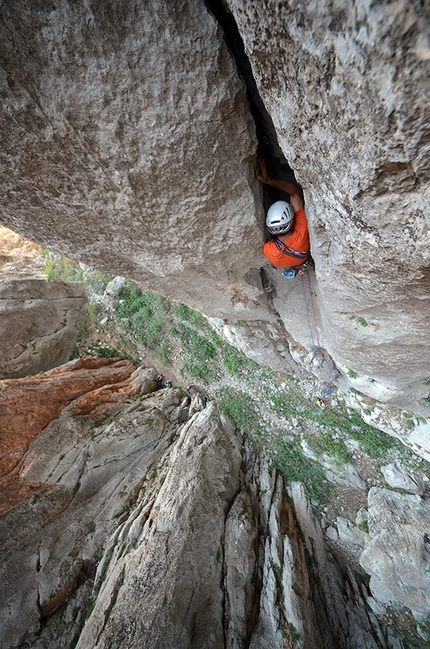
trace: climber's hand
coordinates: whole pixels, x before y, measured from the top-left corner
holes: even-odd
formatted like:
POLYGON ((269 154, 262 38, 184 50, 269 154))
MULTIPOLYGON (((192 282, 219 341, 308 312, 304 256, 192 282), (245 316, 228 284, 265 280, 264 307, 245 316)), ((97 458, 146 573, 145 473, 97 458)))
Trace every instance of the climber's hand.
POLYGON ((258 158, 258 162, 260 169, 260 173, 257 173, 257 180, 265 184, 270 184, 271 180, 271 179, 268 173, 265 160, 262 158, 258 158))

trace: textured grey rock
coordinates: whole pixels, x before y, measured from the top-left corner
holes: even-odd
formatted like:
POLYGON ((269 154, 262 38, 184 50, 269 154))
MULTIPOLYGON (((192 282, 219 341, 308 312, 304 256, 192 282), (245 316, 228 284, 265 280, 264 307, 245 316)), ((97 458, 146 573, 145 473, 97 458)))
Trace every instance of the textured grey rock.
POLYGON ((138 280, 142 285, 193 305, 205 313, 219 315, 251 310, 254 318, 265 312, 256 305, 262 292, 258 271, 249 285, 243 277, 251 267, 261 266, 262 212, 258 183, 254 178, 255 130, 243 86, 217 24, 200 0, 125 2, 114 6, 107 2, 90 5, 71 4, 62 0, 56 5, 29 6, 22 0, 2 3, 0 41, 2 116, 1 166, 6 172, 0 203, 3 222, 31 239, 95 267, 138 280))
POLYGON ((373 596, 383 604, 402 604, 410 609, 419 620, 430 614, 430 607, 428 595, 430 584, 429 570, 430 560, 430 544, 428 535, 430 526, 430 502, 417 496, 404 495, 384 489, 373 488, 369 491, 368 506, 369 541, 360 558, 361 565, 371 575, 370 586, 373 596))
POLYGON ((329 526, 326 530, 325 533, 326 537, 331 540, 333 541, 337 541, 339 538, 337 530, 333 526, 329 526))
POLYGON ((395 489, 403 489, 413 494, 424 495, 427 488, 427 484, 419 475, 411 473, 395 464, 390 464, 381 467, 381 471, 385 479, 389 486, 395 489))
POLYGON ((364 548, 367 538, 366 532, 362 531, 357 527, 351 524, 349 520, 342 517, 338 517, 336 521, 339 538, 339 540, 347 544, 353 545, 362 548, 364 548))
POLYGON ((301 483, 292 483, 289 487, 289 493, 294 503, 295 516, 305 540, 306 550, 313 563, 317 566, 316 571, 320 584, 318 595, 314 594, 315 613, 319 628, 318 634, 314 635, 315 646, 331 648, 335 646, 368 649, 375 649, 386 646, 383 633, 375 616, 370 617, 363 605, 364 599, 368 596, 359 585, 353 572, 349 569, 346 576, 341 570, 334 557, 328 550, 324 542, 323 533, 320 526, 315 519, 310 505, 305 496, 301 483))
MULTIPOLYGON (((140 534, 135 532, 131 538, 139 541, 137 548, 126 557, 115 556, 92 615, 84 628, 77 647, 105 647, 108 643, 117 647, 173 647, 195 647, 222 646, 224 637, 222 613, 223 597, 221 586, 222 571, 221 544, 224 527, 226 506, 238 488, 240 460, 240 449, 230 422, 220 420, 212 403, 207 409, 194 417, 184 428, 169 458, 169 466, 162 486, 145 517, 140 521, 140 534)), ((119 540, 130 538, 131 528, 127 535, 120 535, 119 540)), ((143 512, 147 502, 141 502, 143 512)))
POLYGON ((226 605, 226 648, 231 649, 240 649, 251 625, 251 618, 255 595, 255 587, 254 580, 257 573, 257 554, 255 550, 258 531, 258 501, 255 494, 244 489, 236 498, 228 514, 225 531, 224 556, 226 605))
POLYGON ((349 487, 363 491, 367 491, 367 483, 363 478, 358 468, 352 464, 346 464, 340 467, 334 462, 333 463, 327 455, 328 459, 321 462, 326 470, 327 477, 330 482, 343 484, 349 487))
POLYGON ((232 325, 226 324, 223 320, 211 318, 211 323, 220 334, 232 345, 241 351, 249 358, 260 364, 268 366, 277 371, 287 371, 298 375, 301 371, 301 365, 294 360, 289 348, 291 338, 280 323, 251 322, 239 321, 232 325))
POLYGON ((131 647, 196 649, 200 647, 272 649, 296 642, 299 635, 305 649, 332 649, 336 644, 354 649, 386 649, 384 642, 376 642, 381 632, 376 618, 371 620, 363 605, 368 592, 359 590, 352 573, 345 578, 333 557, 327 553, 321 532, 300 485, 292 485, 289 499, 283 480, 266 466, 212 402, 202 409, 201 399, 188 402, 190 420, 184 425, 180 414, 185 400, 180 390, 170 389, 144 394, 154 387, 155 370, 139 368, 132 374, 132 399, 125 400, 124 383, 105 386, 109 399, 100 411, 101 387, 72 401, 31 443, 20 467, 20 480, 38 489, 0 516, 2 606, 0 610, 0 644, 4 648, 56 649, 60 646, 124 649, 131 647))
MULTIPOLYGON (((359 2, 352 5, 313 3, 303 6, 275 1, 227 0, 238 24, 261 96, 273 120, 281 148, 304 188, 311 233, 312 254, 316 262, 316 284, 311 274, 316 316, 313 330, 343 373, 352 368, 361 380, 353 386, 380 400, 428 414, 425 385, 430 337, 424 333, 430 315, 427 267, 429 262, 428 215, 428 94, 430 74, 429 15, 419 4, 404 2, 389 4, 359 2)), ((299 283, 285 281, 276 270, 272 278, 276 307, 296 341, 309 346, 308 326, 297 312, 305 308, 299 283)))
POLYGON ((38 279, 13 279, 0 284, 0 378, 15 378, 42 372, 69 361, 72 356, 79 332, 79 325, 85 315, 86 298, 82 284, 75 282, 56 282, 38 279))
MULTIPOLYGON (((424 328, 429 315, 427 278, 428 248, 426 221, 428 162, 426 99, 430 60, 427 33, 428 15, 415 4, 370 5, 363 0, 349 7, 316 3, 302 7, 273 1, 229 0, 253 70, 259 92, 274 122, 280 145, 305 190, 316 271, 309 272, 308 301, 313 295, 311 331, 299 280, 287 283, 279 273, 268 273, 270 292, 264 292, 259 270, 265 263, 261 253, 263 219, 260 188, 254 178, 256 139, 244 88, 217 23, 200 0, 124 2, 114 7, 104 2, 89 6, 59 2, 57 6, 29 6, 23 1, 6 1, 1 8, 2 166, 6 175, 0 203, 3 222, 29 237, 94 266, 135 279, 143 286, 192 305, 211 317, 274 321, 280 316, 295 345, 284 358, 269 345, 267 362, 290 370, 291 356, 323 380, 340 379, 347 388, 350 368, 358 374, 352 385, 377 399, 429 415, 426 360, 430 338, 424 328)), ((260 358, 266 342, 254 349, 237 340, 260 358)))

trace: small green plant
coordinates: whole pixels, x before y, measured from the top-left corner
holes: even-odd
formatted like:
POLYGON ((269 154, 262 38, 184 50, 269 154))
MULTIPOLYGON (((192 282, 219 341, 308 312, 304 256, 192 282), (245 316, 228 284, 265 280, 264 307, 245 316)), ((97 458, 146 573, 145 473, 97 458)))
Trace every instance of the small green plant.
POLYGON ((92 613, 95 607, 95 602, 93 598, 91 598, 88 600, 86 613, 85 618, 85 620, 88 620, 92 613))
POLYGON ((174 315, 178 317, 181 321, 187 322, 199 328, 205 328, 209 325, 206 319, 201 313, 181 303, 174 303, 173 307, 173 311, 174 315))
POLYGON ((46 259, 44 271, 45 274, 49 280, 64 281, 83 281, 84 273, 78 264, 69 258, 60 256, 53 253, 46 249, 42 249, 42 253, 46 259))
POLYGON ((333 460, 335 464, 339 467, 351 461, 351 455, 342 439, 335 438, 331 430, 326 430, 321 432, 318 436, 308 441, 313 448, 321 453, 327 453, 333 460))
POLYGON ((297 399, 295 399, 293 395, 287 392, 283 392, 279 394, 274 396, 272 400, 274 407, 274 411, 278 414, 284 417, 294 416, 297 415, 297 399))
POLYGON ((221 352, 223 365, 230 374, 238 376, 242 375, 245 368, 247 364, 246 362, 247 360, 243 353, 242 353, 233 347, 227 344, 224 344, 221 352))
POLYGON ((277 565, 273 562, 271 562, 271 567, 276 576, 280 583, 281 584, 282 584, 283 576, 283 571, 282 567, 277 565))
POLYGON ((114 358, 121 357, 121 354, 114 349, 106 347, 95 347, 94 350, 95 351, 97 356, 104 358, 114 358))
POLYGON ((348 369, 347 374, 350 378, 354 379, 358 378, 358 373, 351 369, 348 369))
POLYGON ((182 344, 182 353, 184 357, 184 364, 182 368, 182 373, 205 383, 215 379, 219 376, 219 372, 216 361, 217 351, 214 345, 206 337, 189 326, 179 323, 174 330, 174 334, 178 337, 182 344))
POLYGON ((360 317, 359 320, 359 324, 364 327, 367 327, 368 325, 368 323, 364 317, 360 317))
POLYGON ((379 459, 384 459, 387 455, 388 451, 398 447, 397 440, 385 433, 364 423, 360 417, 360 425, 351 429, 351 436, 358 441, 362 452, 372 458, 379 459))
POLYGON ((301 637, 300 633, 292 623, 290 623, 289 626, 289 630, 292 640, 297 643, 298 642, 300 641, 301 637))
POLYGON ((307 458, 299 446, 285 439, 279 435, 272 443, 270 455, 273 463, 281 472, 287 482, 300 481, 304 484, 305 490, 308 496, 317 507, 322 507, 328 502, 333 492, 333 488, 329 485, 324 471, 320 465, 314 461, 307 458))
POLYGON ((247 395, 238 391, 232 391, 222 390, 217 394, 220 398, 219 405, 220 410, 229 416, 237 427, 251 433, 258 428, 260 430, 258 423, 258 415, 253 400, 247 395))
POLYGON ((368 521, 366 520, 360 523, 359 523, 358 527, 367 533, 369 533, 369 530, 368 521))
POLYGON ((92 271, 83 275, 83 281, 89 293, 100 294, 104 293, 108 283, 112 280, 112 276, 109 274, 102 271, 92 271))

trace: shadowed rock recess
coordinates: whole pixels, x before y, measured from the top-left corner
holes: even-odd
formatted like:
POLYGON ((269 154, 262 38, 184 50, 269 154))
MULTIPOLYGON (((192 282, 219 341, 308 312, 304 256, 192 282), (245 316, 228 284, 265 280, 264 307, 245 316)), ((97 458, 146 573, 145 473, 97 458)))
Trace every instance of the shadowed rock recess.
MULTIPOLYGON (((346 3, 232 0, 124 0, 33 2, 6 0, 0 4, 0 222, 33 241, 99 269, 136 280, 141 286, 192 306, 209 317, 217 330, 247 355, 280 371, 308 371, 348 392, 349 403, 424 457, 430 457, 429 426, 429 251, 428 222, 429 130, 428 94, 430 74, 429 14, 424 2, 346 3), (265 192, 255 177, 258 144, 271 150, 279 167, 287 161, 304 190, 315 266, 302 279, 286 280, 263 258, 265 192), (392 425, 390 405, 405 409, 410 427, 392 425)), ((157 389, 156 371, 111 358, 76 360, 37 376, 0 380, 1 580, 0 647, 9 649, 406 649, 389 625, 388 606, 406 606, 425 644, 430 614, 428 568, 430 560, 428 477, 387 465, 384 480, 402 493, 373 486, 359 529, 340 516, 325 538, 354 545, 371 584, 333 555, 299 483, 288 484, 257 455, 215 403, 177 388, 157 389)), ((58 287, 33 279, 28 308, 52 309, 51 326, 73 330, 62 306, 53 306, 58 287)), ((1 353, 11 364, 10 376, 42 370, 64 359, 49 361, 23 350, 31 367, 16 369, 10 302, 1 353)), ((60 284, 76 315, 84 306, 80 287, 60 284)), ((11 280, 1 292, 15 305, 22 286, 11 280)), ((70 358, 71 339, 55 343, 70 358)))

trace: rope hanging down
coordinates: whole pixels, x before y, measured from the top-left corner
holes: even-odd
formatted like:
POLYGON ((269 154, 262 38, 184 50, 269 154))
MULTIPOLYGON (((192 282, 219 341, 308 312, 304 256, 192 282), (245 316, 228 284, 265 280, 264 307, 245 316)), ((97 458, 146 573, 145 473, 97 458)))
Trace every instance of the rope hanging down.
POLYGON ((305 303, 306 311, 307 315, 310 334, 311 338, 312 346, 313 348, 315 345, 313 337, 311 324, 310 315, 305 289, 303 274, 301 274, 301 279, 303 292, 305 303))
POLYGON ((310 276, 308 272, 308 282, 309 286, 310 300, 313 316, 313 318, 318 349, 319 348, 321 347, 319 339, 318 330, 314 305, 313 296, 311 286, 310 276))
MULTIPOLYGON (((310 311, 308 301, 306 294, 304 279, 304 275, 302 272, 301 277, 302 287, 304 298, 309 328, 312 346, 315 349, 315 343, 312 328, 310 311)), ((312 311, 314 325, 317 344, 316 348, 320 350, 320 344, 317 325, 314 305, 309 274, 308 275, 309 288, 310 298, 310 303, 312 311)))

